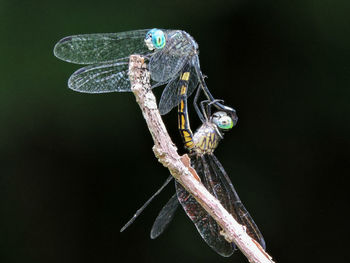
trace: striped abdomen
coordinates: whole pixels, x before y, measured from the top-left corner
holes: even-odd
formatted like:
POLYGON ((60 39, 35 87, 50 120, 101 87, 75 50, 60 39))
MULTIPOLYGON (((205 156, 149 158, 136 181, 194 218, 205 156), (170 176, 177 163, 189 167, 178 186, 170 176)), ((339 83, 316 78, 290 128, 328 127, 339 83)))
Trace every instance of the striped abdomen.
POLYGON ((190 72, 186 70, 180 75, 180 95, 180 102, 178 108, 178 128, 184 143, 185 147, 191 151, 200 154, 213 153, 219 142, 221 138, 217 130, 216 126, 212 123, 208 121, 204 123, 196 132, 194 135, 191 129, 189 121, 187 103, 187 91, 189 83, 190 72))
POLYGON ((192 149, 194 145, 193 140, 193 134, 190 127, 188 115, 187 102, 187 91, 189 83, 190 73, 189 71, 185 71, 181 74, 180 79, 180 102, 178 108, 178 128, 179 130, 185 146, 188 149, 192 149))

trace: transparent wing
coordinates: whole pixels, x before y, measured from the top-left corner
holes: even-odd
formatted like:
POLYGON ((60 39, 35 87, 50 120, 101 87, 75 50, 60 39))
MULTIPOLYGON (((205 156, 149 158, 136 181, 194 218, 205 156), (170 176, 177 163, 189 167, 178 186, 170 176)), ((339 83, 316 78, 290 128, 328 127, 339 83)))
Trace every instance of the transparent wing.
MULTIPOLYGON (((173 79, 173 80, 169 82, 163 91, 159 104, 159 110, 161 115, 165 115, 169 112, 180 103, 180 95, 179 91, 181 87, 180 86, 180 77, 182 73, 177 77, 173 79)), ((192 65, 189 70, 190 74, 187 92, 187 97, 188 97, 196 90, 198 83, 198 77, 196 73, 195 69, 192 65)), ((183 68, 187 68, 186 66, 183 68)))
MULTIPOLYGON (((198 203, 179 183, 176 183, 176 187, 178 198, 180 202, 186 213, 195 225, 198 231, 207 244, 215 251, 222 256, 227 257, 231 256, 235 249, 235 245, 226 241, 225 239, 220 233, 221 228, 216 222, 198 203)), ((223 196, 221 185, 217 182, 217 178, 213 177, 206 161, 204 158, 199 157, 197 158, 195 157, 191 159, 192 163, 192 167, 196 170, 198 174, 201 178, 202 182, 208 190, 211 193, 215 196, 222 202, 219 198, 223 196)))
POLYGON ((144 38, 149 29, 142 29, 144 30, 139 30, 116 33, 110 33, 90 34, 69 36, 62 39, 55 45, 54 50, 55 56, 62 60, 72 63, 83 64, 90 64, 114 61, 128 57, 132 54, 145 54, 150 52, 144 42, 144 38))
POLYGON ((183 31, 172 31, 166 30, 166 46, 151 57, 149 65, 149 70, 150 70, 152 79, 158 82, 162 82, 167 81, 173 78, 183 67, 187 61, 189 61, 196 51, 196 47, 194 46, 192 42, 183 31))
MULTIPOLYGON (((258 242, 265 250, 265 242, 259 230, 248 212, 245 208, 238 196, 227 174, 218 159, 213 155, 205 155, 201 157, 197 156, 191 157, 192 165, 200 177, 204 185, 210 193, 214 195, 233 217, 241 224, 245 226, 248 234, 258 242)), ((193 222, 204 240, 212 248, 219 254, 223 256, 229 256, 234 252, 235 248, 234 243, 228 243, 220 233, 221 228, 215 221, 197 202, 181 185, 177 183, 176 187, 179 200, 187 214, 193 222)))
POLYGON ((87 93, 93 93, 120 92, 126 92, 131 91, 130 81, 128 75, 128 62, 115 62, 117 63, 105 64, 100 64, 92 65, 82 68, 78 70, 72 74, 68 81, 68 85, 70 89, 80 92, 87 93))
POLYGON ((222 202, 223 206, 227 209, 238 222, 246 227, 246 232, 262 246, 266 250, 266 244, 264 239, 260 231, 255 223, 253 219, 242 203, 232 184, 232 183, 223 167, 215 155, 208 155, 207 159, 211 168, 212 172, 216 174, 216 178, 220 179, 221 184, 223 187, 224 198, 219 199, 220 201, 223 200, 222 202))
POLYGON ((154 239, 161 235, 168 226, 169 224, 172 220, 179 205, 179 200, 178 202, 177 194, 175 193, 161 210, 156 219, 152 227, 150 235, 152 239, 154 239))

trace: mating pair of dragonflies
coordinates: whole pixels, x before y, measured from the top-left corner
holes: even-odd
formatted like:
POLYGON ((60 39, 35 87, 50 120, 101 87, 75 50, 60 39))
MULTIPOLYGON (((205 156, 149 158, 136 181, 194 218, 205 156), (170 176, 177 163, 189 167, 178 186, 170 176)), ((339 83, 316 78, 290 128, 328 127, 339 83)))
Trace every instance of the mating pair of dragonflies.
MULTIPOLYGON (((146 58, 151 78, 152 88, 165 85, 159 104, 159 110, 161 114, 165 114, 178 105, 178 127, 185 147, 189 152, 192 166, 196 171, 204 185, 212 195, 216 197, 232 216, 245 227, 248 234, 265 248, 265 242, 258 228, 238 196, 225 170, 213 153, 224 133, 232 128, 237 122, 237 117, 234 109, 225 105, 221 101, 214 98, 207 87, 200 67, 198 53, 198 45, 192 37, 184 31, 178 30, 147 29, 116 33, 77 35, 64 38, 57 43, 54 49, 54 54, 59 58, 68 62, 88 65, 73 73, 69 79, 68 87, 76 91, 90 93, 121 92, 131 92, 131 86, 128 75, 129 57, 133 54, 139 54, 146 58), (196 92, 193 102, 196 113, 203 124, 194 134, 190 127, 187 102, 188 98, 195 90, 196 92), (206 99, 198 103, 202 91, 206 99), (212 107, 217 108, 216 112, 212 113, 212 107)), ((199 233, 209 246, 222 256, 230 256, 236 248, 235 244, 227 242, 224 237, 220 234, 221 228, 215 221, 180 184, 175 181, 176 192, 162 209, 154 222, 151 232, 151 238, 156 238, 164 231, 174 216, 175 212, 180 204, 195 225, 199 233)), ((121 231, 128 227, 144 209, 163 189, 172 179, 171 175, 159 190, 141 207, 121 231)))

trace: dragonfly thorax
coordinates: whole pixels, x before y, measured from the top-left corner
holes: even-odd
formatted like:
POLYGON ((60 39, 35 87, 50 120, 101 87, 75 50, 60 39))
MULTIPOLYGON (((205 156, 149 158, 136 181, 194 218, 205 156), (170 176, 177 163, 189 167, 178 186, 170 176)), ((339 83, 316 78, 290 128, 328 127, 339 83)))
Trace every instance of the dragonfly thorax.
POLYGON ((210 120, 206 122, 197 130, 193 136, 193 140, 194 144, 193 148, 191 150, 195 152, 200 155, 213 153, 217 147, 219 142, 223 137, 223 132, 230 130, 233 126, 232 118, 228 116, 226 112, 218 111, 213 114, 210 118, 210 120))
POLYGON ((194 147, 190 150, 192 151, 199 155, 208 154, 210 154, 214 152, 214 151, 217 147, 219 142, 222 138, 222 135, 218 129, 216 125, 210 122, 206 122, 197 130, 193 136, 194 147))

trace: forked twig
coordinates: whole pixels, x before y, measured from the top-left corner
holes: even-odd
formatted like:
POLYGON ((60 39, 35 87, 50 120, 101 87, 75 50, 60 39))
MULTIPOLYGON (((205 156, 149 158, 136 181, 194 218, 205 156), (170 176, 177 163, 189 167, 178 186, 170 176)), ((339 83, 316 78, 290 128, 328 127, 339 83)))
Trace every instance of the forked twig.
POLYGON ((176 146, 173 144, 159 113, 155 97, 151 90, 150 79, 150 74, 146 68, 146 64, 143 57, 138 55, 131 55, 129 63, 129 76, 131 83, 131 88, 140 107, 154 141, 153 150, 160 163, 167 167, 172 175, 199 203, 215 220, 222 228, 222 235, 230 242, 234 242, 244 255, 248 258, 249 262, 264 263, 273 263, 272 259, 263 249, 260 244, 251 238, 246 232, 243 226, 238 223, 224 208, 217 199, 212 196, 198 179, 196 172, 190 165, 187 155, 181 157, 178 155, 176 146))

